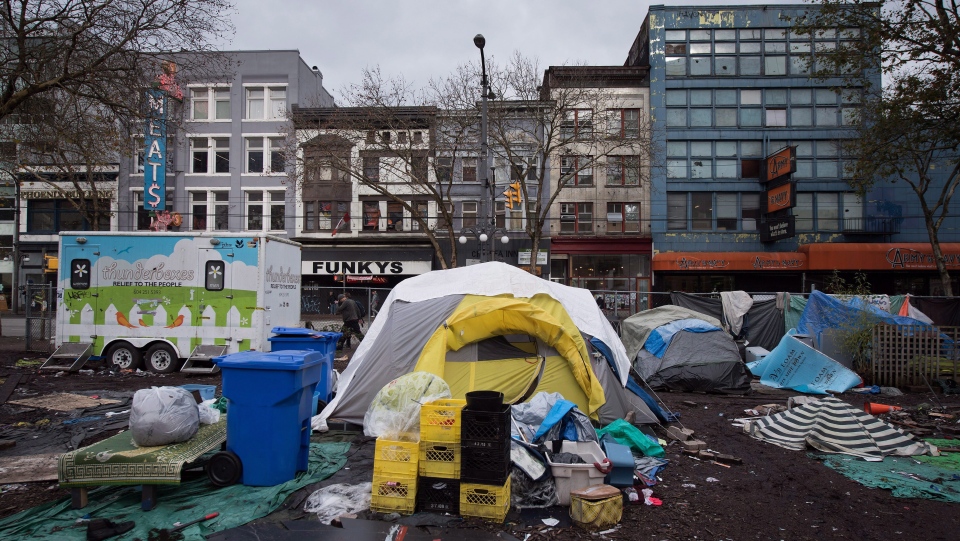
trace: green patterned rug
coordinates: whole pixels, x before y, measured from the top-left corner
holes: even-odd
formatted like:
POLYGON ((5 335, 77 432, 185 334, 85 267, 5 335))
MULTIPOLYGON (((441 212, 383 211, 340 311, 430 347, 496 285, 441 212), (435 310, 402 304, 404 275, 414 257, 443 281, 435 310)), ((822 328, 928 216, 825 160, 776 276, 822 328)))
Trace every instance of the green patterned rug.
POLYGON ((200 426, 198 432, 188 441, 164 446, 140 447, 134 443, 129 430, 92 445, 61 455, 58 462, 58 475, 60 486, 66 488, 106 485, 155 484, 180 484, 182 466, 195 461, 204 454, 220 446, 226 440, 226 416, 222 414, 218 423, 200 426))

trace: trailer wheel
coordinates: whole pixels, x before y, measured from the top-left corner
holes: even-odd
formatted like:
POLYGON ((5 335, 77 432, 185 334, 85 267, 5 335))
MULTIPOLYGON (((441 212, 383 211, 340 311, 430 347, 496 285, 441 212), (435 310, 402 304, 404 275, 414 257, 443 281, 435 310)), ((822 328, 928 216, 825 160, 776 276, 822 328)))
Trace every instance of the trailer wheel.
POLYGON ((179 360, 178 356, 173 348, 165 343, 157 343, 147 349, 145 356, 145 364, 147 369, 151 372, 163 374, 172 373, 178 368, 179 360))
POLYGON ((105 356, 109 365, 115 366, 118 370, 137 370, 142 365, 142 356, 140 351, 127 342, 116 342, 109 347, 105 356))
POLYGON ((224 487, 232 485, 239 481, 242 475, 242 464, 238 456, 234 453, 230 451, 222 451, 213 455, 205 468, 208 477, 212 484, 217 487, 224 487))

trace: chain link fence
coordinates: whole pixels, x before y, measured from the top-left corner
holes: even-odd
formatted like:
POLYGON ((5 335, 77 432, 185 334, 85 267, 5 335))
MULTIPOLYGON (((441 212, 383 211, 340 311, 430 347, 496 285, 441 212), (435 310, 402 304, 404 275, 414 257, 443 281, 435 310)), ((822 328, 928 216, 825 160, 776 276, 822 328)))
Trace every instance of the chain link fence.
POLYGON ((27 351, 50 353, 54 352, 55 336, 55 321, 57 308, 56 289, 53 284, 26 284, 25 289, 25 347, 27 351))

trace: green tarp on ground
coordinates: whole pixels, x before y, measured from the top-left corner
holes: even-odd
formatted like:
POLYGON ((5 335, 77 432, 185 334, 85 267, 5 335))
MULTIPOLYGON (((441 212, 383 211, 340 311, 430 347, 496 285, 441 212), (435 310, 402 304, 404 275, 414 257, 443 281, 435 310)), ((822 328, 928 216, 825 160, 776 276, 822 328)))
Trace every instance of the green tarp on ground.
POLYGON ((217 489, 204 477, 174 486, 162 486, 158 488, 157 503, 153 510, 145 512, 140 509, 140 491, 138 486, 124 487, 103 487, 90 492, 88 505, 82 509, 72 509, 69 498, 36 507, 0 520, 0 540, 86 540, 86 524, 76 522, 87 515, 91 518, 106 518, 116 522, 134 521, 136 525, 132 531, 110 539, 120 541, 137 539, 144 540, 158 538, 158 530, 172 527, 173 523, 192 521, 212 512, 219 512, 219 516, 205 523, 190 526, 180 531, 184 540, 202 541, 206 535, 242 525, 267 515, 279 507, 290 494, 301 488, 329 477, 344 466, 350 443, 311 443, 309 469, 287 483, 270 487, 252 487, 237 485, 217 489))
POLYGON ((921 456, 911 457, 885 457, 881 462, 869 462, 853 457, 841 455, 810 453, 811 457, 820 460, 828 467, 865 486, 890 490, 894 497, 903 498, 922 498, 949 502, 960 503, 960 472, 958 474, 956 454, 945 455, 938 457, 921 456))

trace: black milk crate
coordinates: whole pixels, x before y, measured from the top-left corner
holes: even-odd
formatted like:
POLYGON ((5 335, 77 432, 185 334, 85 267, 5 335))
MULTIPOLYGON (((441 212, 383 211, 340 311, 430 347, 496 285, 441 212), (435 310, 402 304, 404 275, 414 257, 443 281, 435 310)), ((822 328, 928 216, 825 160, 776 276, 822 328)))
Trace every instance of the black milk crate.
POLYGON ((511 406, 506 404, 500 412, 477 411, 466 408, 462 410, 461 417, 461 449, 468 447, 493 449, 498 448, 505 442, 508 444, 511 437, 511 406))
POLYGON ((459 515, 460 487, 460 481, 455 479, 420 477, 418 483, 416 502, 417 512, 448 513, 454 515, 459 515))
POLYGON ((480 448, 466 446, 470 440, 461 440, 462 444, 461 451, 461 461, 460 478, 463 482, 481 484, 503 485, 509 475, 511 466, 510 445, 509 441, 495 448, 480 448))

